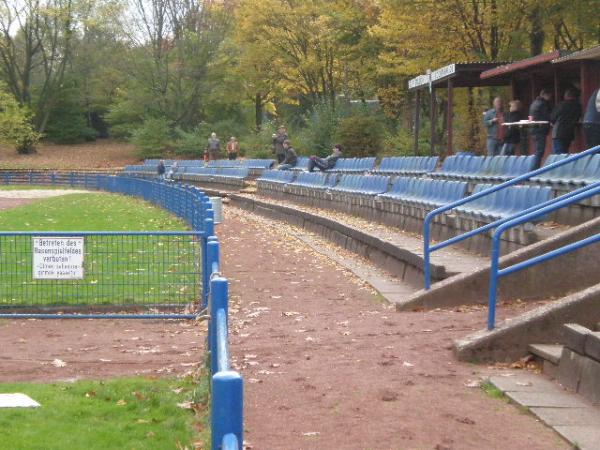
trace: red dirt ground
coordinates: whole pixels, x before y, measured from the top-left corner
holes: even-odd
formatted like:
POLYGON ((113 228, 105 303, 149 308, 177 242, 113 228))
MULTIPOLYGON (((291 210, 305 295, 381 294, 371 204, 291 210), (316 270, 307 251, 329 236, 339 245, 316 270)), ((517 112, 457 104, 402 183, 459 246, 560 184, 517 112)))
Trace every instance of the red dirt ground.
POLYGON ((252 449, 270 450, 279 449, 554 449, 570 448, 554 432, 513 406, 487 396, 481 389, 468 386, 491 372, 500 373, 498 369, 456 362, 451 350, 452 340, 484 326, 484 311, 480 309, 397 313, 353 276, 282 231, 284 227, 228 207, 225 222, 218 231, 223 243, 224 271, 232 282, 232 352, 245 379, 246 437, 252 449))
MULTIPOLYGON (((232 356, 245 378, 246 438, 253 450, 342 449, 479 449, 564 449, 569 448, 556 434, 514 407, 484 394, 480 389, 467 386, 497 369, 456 362, 451 351, 452 340, 483 326, 485 312, 479 309, 396 313, 356 277, 285 233, 284 229, 246 213, 228 207, 225 222, 217 229, 223 243, 223 268, 231 282, 232 356)), ((203 357, 204 325, 168 321, 82 320, 45 321, 4 319, 0 321, 0 381, 43 381, 79 378, 103 378, 119 375, 184 373, 194 368, 203 357)))

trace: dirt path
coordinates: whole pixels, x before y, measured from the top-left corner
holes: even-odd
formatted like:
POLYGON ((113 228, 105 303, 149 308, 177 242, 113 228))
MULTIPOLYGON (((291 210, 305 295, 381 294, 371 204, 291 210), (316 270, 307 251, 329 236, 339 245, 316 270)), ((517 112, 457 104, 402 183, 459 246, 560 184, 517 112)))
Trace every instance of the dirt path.
POLYGON ((327 449, 560 449, 568 447, 556 434, 513 406, 489 397, 476 387, 467 387, 491 372, 498 374, 501 370, 456 362, 451 351, 452 340, 482 327, 485 312, 480 309, 397 313, 353 276, 284 232, 284 227, 233 208, 226 208, 226 221, 218 229, 223 245, 224 271, 232 282, 232 353, 246 380, 246 438, 254 450, 327 449))

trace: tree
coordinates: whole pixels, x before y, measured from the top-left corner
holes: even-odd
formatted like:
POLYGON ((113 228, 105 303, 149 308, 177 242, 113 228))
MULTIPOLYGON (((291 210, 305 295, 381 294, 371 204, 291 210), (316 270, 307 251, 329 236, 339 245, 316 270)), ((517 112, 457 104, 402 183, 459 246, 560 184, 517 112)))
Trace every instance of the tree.
POLYGON ((41 135, 35 131, 30 121, 31 117, 28 108, 19 104, 11 93, 8 92, 6 86, 0 82, 0 142, 14 147, 18 153, 25 154, 31 153, 35 151, 35 146, 40 139, 41 135))
POLYGON ((71 43, 73 32, 73 0, 0 0, 0 75, 6 80, 9 89, 20 103, 29 107, 34 111, 37 131, 44 132, 49 116, 49 108, 64 77, 65 71, 71 56, 71 43), (35 87, 35 98, 32 92, 35 87))

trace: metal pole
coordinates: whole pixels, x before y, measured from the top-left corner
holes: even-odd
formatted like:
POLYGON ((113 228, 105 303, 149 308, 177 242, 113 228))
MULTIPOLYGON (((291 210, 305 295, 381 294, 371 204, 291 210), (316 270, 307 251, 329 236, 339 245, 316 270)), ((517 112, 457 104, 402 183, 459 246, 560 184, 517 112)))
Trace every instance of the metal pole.
POLYGON ((218 450, 222 448, 223 441, 225 436, 232 433, 236 435, 238 443, 243 442, 243 381, 241 377, 237 372, 230 371, 216 373, 212 378, 211 431, 211 446, 212 450, 218 450))
POLYGON ((421 98, 421 94, 420 89, 416 89, 415 106, 415 129, 414 150, 414 154, 416 157, 419 153, 419 143, 420 125, 421 127, 420 120, 421 98))
POLYGON ((218 362, 219 357, 218 353, 217 330, 217 314, 220 309, 224 310, 226 316, 228 312, 228 283, 226 279, 221 277, 216 277, 211 282, 210 320, 209 333, 209 337, 211 368, 211 373, 215 374, 219 371, 218 362))

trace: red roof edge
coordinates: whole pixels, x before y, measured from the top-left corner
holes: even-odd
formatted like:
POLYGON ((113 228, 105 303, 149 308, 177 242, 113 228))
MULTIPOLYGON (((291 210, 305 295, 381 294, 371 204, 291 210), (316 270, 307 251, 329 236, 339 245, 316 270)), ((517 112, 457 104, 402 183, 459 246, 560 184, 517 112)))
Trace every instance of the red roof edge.
POLYGON ((494 77, 537 65, 543 64, 565 55, 565 52, 556 49, 555 51, 548 53, 538 55, 509 64, 500 66, 483 72, 481 73, 480 78, 485 79, 494 77))

